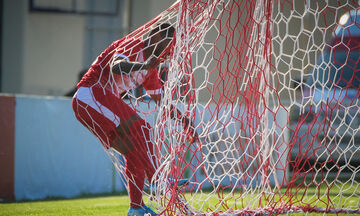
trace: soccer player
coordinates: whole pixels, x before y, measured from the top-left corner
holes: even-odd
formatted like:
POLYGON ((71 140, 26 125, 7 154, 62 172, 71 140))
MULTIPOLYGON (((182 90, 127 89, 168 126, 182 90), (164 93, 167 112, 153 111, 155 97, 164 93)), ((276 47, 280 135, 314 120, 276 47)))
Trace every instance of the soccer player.
MULTIPOLYGON (((128 186, 130 201, 131 201, 128 215, 143 215, 149 212, 152 216, 157 214, 144 204, 142 197, 142 193, 145 177, 150 181, 154 174, 156 165, 156 160, 153 153, 153 145, 150 139, 150 127, 136 112, 121 99, 121 94, 127 91, 135 88, 142 84, 146 91, 157 104, 161 100, 162 87, 157 68, 160 62, 160 57, 166 57, 172 44, 174 36, 174 28, 168 24, 162 24, 153 29, 146 40, 136 39, 129 40, 125 38, 115 41, 99 55, 77 86, 77 91, 73 98, 73 107, 76 118, 98 138, 106 149, 112 148, 123 155, 126 159, 125 172, 128 179, 128 186)), ((189 120, 185 118, 184 123, 185 128, 189 126, 189 120)))

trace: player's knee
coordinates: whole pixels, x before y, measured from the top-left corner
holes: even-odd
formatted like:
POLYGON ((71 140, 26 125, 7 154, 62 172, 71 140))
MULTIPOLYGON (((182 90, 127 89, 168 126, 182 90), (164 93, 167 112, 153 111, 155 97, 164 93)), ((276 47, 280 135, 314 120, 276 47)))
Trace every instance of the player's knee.
POLYGON ((117 134, 113 140, 112 141, 112 145, 110 146, 119 152, 125 155, 126 154, 131 151, 135 149, 134 148, 131 141, 127 138, 121 137, 118 135, 117 134))

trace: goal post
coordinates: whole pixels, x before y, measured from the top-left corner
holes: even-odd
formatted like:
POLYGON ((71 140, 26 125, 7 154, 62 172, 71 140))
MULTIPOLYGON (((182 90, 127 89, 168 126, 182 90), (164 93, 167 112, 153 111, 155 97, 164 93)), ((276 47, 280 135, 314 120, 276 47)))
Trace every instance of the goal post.
MULTIPOLYGON (((144 193, 155 210, 162 215, 273 215, 296 212, 343 213, 360 213, 360 41, 360 6, 357 1, 349 0, 323 1, 293 0, 182 0, 127 36, 124 43, 135 39, 148 40, 150 31, 161 23, 170 23, 175 29, 175 41, 170 51, 172 56, 159 66, 164 84, 162 99, 160 106, 151 104, 140 88, 137 92, 128 91, 121 97, 152 126, 152 132, 147 141, 155 144, 152 158, 156 158, 156 172, 144 193), (188 136, 194 136, 196 131, 198 139, 193 143, 187 141, 188 136), (188 179, 188 185, 177 186, 179 179, 188 179), (183 120, 188 118, 193 123, 188 127, 184 127, 183 120), (180 112, 176 118, 172 114, 176 108, 180 112)), ((118 170, 125 175, 124 164, 114 160, 118 170)))

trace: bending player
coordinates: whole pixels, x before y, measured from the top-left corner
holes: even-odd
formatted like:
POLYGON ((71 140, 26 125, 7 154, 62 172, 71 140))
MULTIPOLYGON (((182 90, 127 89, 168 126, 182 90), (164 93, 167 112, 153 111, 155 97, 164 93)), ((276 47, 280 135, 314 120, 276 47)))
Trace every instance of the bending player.
MULTIPOLYGON (((77 85, 77 91, 73 98, 73 108, 77 119, 95 135, 102 143, 105 148, 113 148, 124 156, 126 160, 125 171, 128 181, 128 188, 130 200, 131 201, 128 215, 143 215, 149 212, 152 216, 157 214, 144 204, 142 197, 142 192, 144 185, 145 175, 150 182, 155 172, 156 160, 153 153, 153 145, 150 139, 150 126, 142 119, 137 115, 136 111, 129 107, 121 98, 121 94, 142 84, 150 96, 158 103, 161 99, 162 87, 158 74, 157 67, 160 62, 158 57, 169 55, 169 48, 173 42, 174 32, 174 28, 168 24, 162 24, 153 29, 146 40, 134 39, 127 42, 124 38, 114 42, 99 55, 88 71, 77 85)), ((184 117, 184 126, 189 127, 189 120, 184 117)), ((178 109, 175 114, 178 115, 178 109)))

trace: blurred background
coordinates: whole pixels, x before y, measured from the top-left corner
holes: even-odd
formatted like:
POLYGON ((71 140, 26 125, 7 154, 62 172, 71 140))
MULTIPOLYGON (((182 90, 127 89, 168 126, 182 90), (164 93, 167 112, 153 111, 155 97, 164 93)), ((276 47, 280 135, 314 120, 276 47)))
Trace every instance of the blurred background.
POLYGON ((1 48, 0 92, 58 96, 67 94, 76 85, 80 72, 88 67, 103 50, 113 41, 119 39, 133 30, 139 27, 172 5, 176 1, 162 0, 106 0, 100 1, 92 0, 1 0, 0 5, 1 9, 0 26, 1 48))

